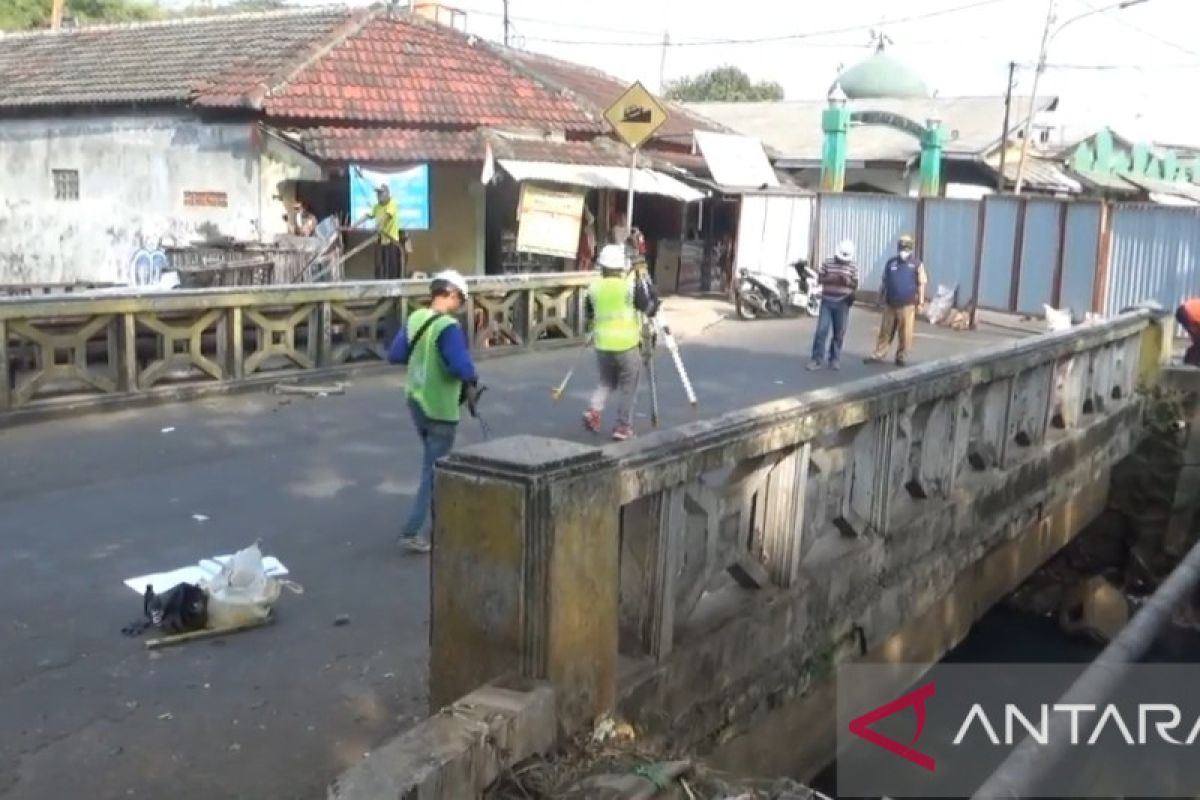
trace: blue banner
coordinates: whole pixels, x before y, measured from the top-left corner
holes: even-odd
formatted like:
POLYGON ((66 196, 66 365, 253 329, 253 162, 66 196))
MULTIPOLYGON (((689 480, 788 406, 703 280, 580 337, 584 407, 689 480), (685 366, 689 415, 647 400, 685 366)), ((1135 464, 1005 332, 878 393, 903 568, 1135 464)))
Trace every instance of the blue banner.
POLYGON ((429 189, 429 164, 422 164, 415 167, 395 172, 388 172, 365 169, 355 165, 350 166, 350 215, 352 220, 358 220, 370 212, 376 203, 376 188, 384 183, 389 187, 392 197, 399 204, 399 216, 401 228, 406 231, 428 230, 430 226, 429 189))

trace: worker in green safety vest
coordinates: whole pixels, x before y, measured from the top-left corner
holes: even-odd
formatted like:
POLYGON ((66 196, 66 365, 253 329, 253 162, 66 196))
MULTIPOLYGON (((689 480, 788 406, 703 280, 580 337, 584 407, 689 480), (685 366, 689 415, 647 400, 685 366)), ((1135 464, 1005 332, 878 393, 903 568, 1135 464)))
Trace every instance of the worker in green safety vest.
POLYGON ((612 434, 613 439, 620 441, 633 437, 633 404, 641 369, 640 345, 642 328, 639 312, 652 317, 657 310, 657 301, 649 284, 635 281, 630 272, 624 244, 609 244, 602 249, 596 263, 602 274, 587 289, 585 309, 593 322, 592 335, 600 381, 583 418, 585 428, 595 433, 601 429, 603 411, 610 393, 619 392, 616 424, 612 434))
POLYGON ((407 319, 391 345, 388 357, 390 364, 407 364, 406 393, 409 410, 423 447, 423 459, 419 486, 410 515, 401 531, 399 543, 410 552, 427 553, 430 549, 429 541, 420 535, 431 509, 434 464, 451 451, 455 440, 461 405, 465 402, 472 407, 482 391, 470 353, 466 336, 456 317, 470 293, 466 281, 458 272, 450 270, 435 274, 430 285, 431 301, 429 307, 416 310, 407 319))

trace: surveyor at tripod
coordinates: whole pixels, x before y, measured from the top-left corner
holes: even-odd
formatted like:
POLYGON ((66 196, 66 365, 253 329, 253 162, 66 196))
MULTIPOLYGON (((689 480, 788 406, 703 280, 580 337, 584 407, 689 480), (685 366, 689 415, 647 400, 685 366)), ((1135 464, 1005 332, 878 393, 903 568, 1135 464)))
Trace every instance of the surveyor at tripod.
POLYGON ((905 234, 899 237, 897 255, 888 260, 884 268, 879 300, 883 308, 881 325, 874 352, 863 361, 867 363, 876 363, 885 359, 894 339, 899 338, 894 362, 899 366, 906 365, 912 348, 917 310, 924 305, 927 278, 924 266, 914 252, 914 240, 911 235, 905 234))
POLYGON ((822 289, 819 317, 812 347, 811 360, 807 368, 811 371, 820 370, 827 362, 830 369, 838 370, 850 312, 859 281, 858 269, 854 262, 855 250, 854 243, 849 240, 844 240, 838 244, 833 257, 822 264, 818 273, 818 280, 822 289))
POLYGON ((430 284, 431 306, 414 311, 394 339, 387 357, 391 364, 407 364, 406 393, 408 407, 423 448, 423 456, 420 481, 410 514, 400 533, 399 544, 410 552, 425 553, 430 552, 430 542, 420 535, 431 510, 434 463, 452 450, 460 417, 460 406, 465 403, 473 412, 482 390, 470 353, 466 336, 456 318, 469 293, 466 281, 458 272, 451 270, 435 274, 430 284))
POLYGON ((600 432, 604 408, 611 393, 618 392, 617 416, 612 438, 619 441, 631 438, 634 401, 642 360, 639 348, 642 337, 642 328, 639 312, 651 318, 657 311, 657 300, 650 282, 632 276, 624 244, 609 244, 602 249, 596 263, 602 274, 588 288, 585 301, 586 312, 593 322, 592 339, 596 353, 599 376, 599 384, 583 417, 585 427, 592 432, 600 432))

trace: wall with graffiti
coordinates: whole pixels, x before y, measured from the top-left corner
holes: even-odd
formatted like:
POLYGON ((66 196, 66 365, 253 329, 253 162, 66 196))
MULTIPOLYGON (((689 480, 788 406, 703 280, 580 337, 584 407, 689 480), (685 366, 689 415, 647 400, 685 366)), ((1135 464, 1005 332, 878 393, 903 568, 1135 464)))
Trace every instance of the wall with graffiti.
POLYGON ((280 186, 293 178, 319 178, 317 166, 251 124, 206 124, 187 116, 162 114, 10 121, 0 122, 0 177, 6 189, 0 195, 0 284, 98 282, 145 286, 157 283, 166 267, 164 248, 213 241, 270 241, 286 231, 280 186))

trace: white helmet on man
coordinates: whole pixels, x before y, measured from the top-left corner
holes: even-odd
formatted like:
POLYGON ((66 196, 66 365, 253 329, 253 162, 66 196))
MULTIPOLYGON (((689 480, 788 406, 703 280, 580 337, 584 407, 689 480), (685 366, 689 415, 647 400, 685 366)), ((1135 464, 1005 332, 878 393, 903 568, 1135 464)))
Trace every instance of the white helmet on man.
POLYGON ((465 278, 457 270, 445 270, 434 274, 430 286, 431 293, 436 294, 451 290, 460 292, 464 300, 469 297, 469 289, 465 278))
POLYGON ((853 261, 855 254, 855 246, 853 240, 845 239, 838 243, 835 252, 835 258, 839 261, 846 263, 853 261))
POLYGON ((629 268, 629 263, 626 254, 625 246, 620 244, 609 244, 602 248, 596 262, 600 270, 607 272, 626 272, 629 268))

